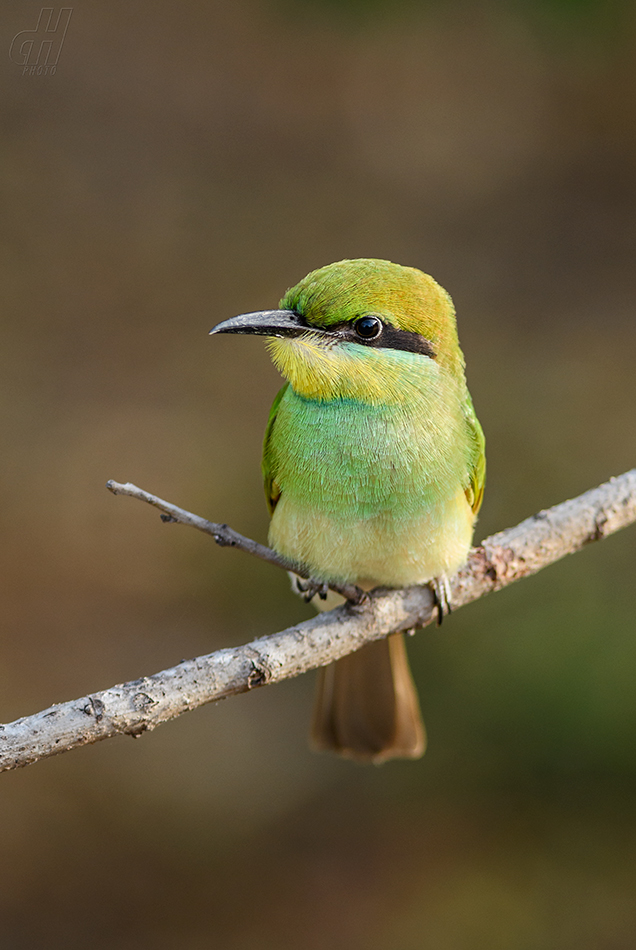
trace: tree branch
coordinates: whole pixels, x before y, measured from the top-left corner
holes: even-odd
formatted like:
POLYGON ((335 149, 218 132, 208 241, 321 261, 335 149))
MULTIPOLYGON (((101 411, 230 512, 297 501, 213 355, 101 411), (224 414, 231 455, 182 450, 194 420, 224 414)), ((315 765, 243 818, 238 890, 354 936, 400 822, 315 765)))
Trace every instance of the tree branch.
MULTIPOLYGON (((377 589, 360 605, 348 604, 275 634, 240 647, 225 649, 181 663, 171 669, 63 704, 0 727, 0 770, 13 769, 52 755, 120 734, 139 737, 143 732, 198 706, 301 674, 347 655, 372 640, 430 623, 433 613, 433 595, 428 585, 392 591, 377 589)), ((472 550, 467 563, 450 581, 454 609, 518 580, 636 521, 636 468, 574 499, 534 515, 517 526, 494 535, 472 550)), ((173 506, 161 510, 172 515, 173 506)))
POLYGON ((309 581, 309 589, 318 592, 325 586, 340 594, 353 603, 362 603, 366 598, 365 592, 355 585, 322 584, 312 580, 309 572, 305 567, 287 559, 265 546, 236 532, 226 524, 214 523, 163 500, 128 482, 121 484, 109 479, 105 486, 115 495, 125 495, 139 499, 159 509, 163 513, 160 517, 165 523, 176 522, 191 526, 212 536, 218 545, 235 548, 297 575, 302 578, 309 581))

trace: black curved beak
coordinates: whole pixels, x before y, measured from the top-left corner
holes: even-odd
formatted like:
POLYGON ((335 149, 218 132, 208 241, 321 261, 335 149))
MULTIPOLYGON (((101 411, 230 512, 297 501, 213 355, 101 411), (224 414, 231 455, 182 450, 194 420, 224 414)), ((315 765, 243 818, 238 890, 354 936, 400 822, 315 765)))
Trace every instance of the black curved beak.
POLYGON ((281 337, 295 337, 307 332, 311 329, 293 310, 267 310, 238 315, 220 323, 211 330, 209 334, 226 333, 250 334, 281 337))

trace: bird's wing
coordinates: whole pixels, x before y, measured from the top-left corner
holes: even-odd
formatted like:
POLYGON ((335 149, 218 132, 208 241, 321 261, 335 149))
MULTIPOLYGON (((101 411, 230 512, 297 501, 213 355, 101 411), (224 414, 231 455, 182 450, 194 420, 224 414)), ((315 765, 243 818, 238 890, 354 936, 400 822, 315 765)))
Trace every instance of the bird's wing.
POLYGON ((280 402, 290 383, 286 383, 277 394, 272 405, 265 433, 263 449, 262 469, 266 498, 270 514, 272 514, 280 497, 281 491, 275 480, 273 470, 273 462, 271 444, 272 435, 280 402))
POLYGON ((472 439, 474 448, 473 463, 469 477, 469 483, 465 490, 467 500, 475 515, 479 510, 482 502, 485 484, 486 468, 485 445, 485 438, 480 424, 476 416, 469 394, 465 408, 466 419, 472 439))

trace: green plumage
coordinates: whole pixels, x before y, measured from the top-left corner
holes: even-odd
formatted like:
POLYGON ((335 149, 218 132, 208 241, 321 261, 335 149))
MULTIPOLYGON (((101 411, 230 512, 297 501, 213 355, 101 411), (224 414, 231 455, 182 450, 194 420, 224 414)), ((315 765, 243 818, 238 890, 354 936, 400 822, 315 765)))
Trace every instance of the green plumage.
POLYGON ((375 314, 387 325, 417 333, 432 343, 436 358, 394 348, 370 347, 348 340, 274 340, 272 356, 290 381, 278 394, 271 411, 264 444, 263 471, 268 503, 273 514, 270 541, 278 550, 308 567, 318 579, 398 586, 423 581, 457 568, 467 553, 474 518, 482 498, 485 473, 484 439, 466 387, 451 298, 431 279, 417 271, 384 262, 353 261, 334 264, 310 275, 284 296, 280 306, 300 314, 311 328, 348 327, 365 314, 375 314), (464 508, 456 499, 464 494, 464 508))
MULTIPOLYGON (((263 468, 266 495, 272 517, 269 539, 276 551, 309 569, 316 581, 357 583, 369 589, 375 586, 401 587, 445 577, 455 571, 466 559, 485 482, 484 438, 467 389, 451 298, 432 278, 415 269, 377 260, 342 261, 312 272, 282 298, 281 310, 241 316, 220 326, 220 332, 267 332, 273 361, 288 381, 274 400, 265 436, 263 468)), ((401 637, 364 649, 330 668, 321 679, 313 730, 314 741, 321 747, 365 760, 381 761, 394 756, 415 757, 424 750, 424 731, 401 637)))

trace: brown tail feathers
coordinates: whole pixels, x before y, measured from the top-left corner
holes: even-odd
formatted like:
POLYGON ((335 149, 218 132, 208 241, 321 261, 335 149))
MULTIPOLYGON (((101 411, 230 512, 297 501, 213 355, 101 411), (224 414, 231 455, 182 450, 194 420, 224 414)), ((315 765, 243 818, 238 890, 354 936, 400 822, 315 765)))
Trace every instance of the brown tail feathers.
POLYGON ((394 634, 385 639, 374 641, 340 660, 320 670, 311 733, 313 743, 318 749, 332 751, 351 759, 379 764, 392 758, 418 758, 425 752, 426 735, 421 716, 417 694, 409 667, 403 634, 394 634))

